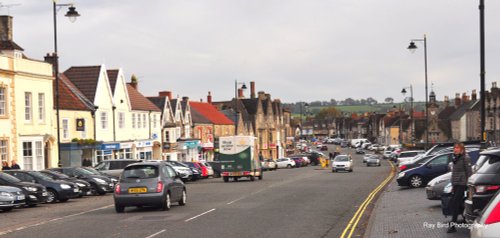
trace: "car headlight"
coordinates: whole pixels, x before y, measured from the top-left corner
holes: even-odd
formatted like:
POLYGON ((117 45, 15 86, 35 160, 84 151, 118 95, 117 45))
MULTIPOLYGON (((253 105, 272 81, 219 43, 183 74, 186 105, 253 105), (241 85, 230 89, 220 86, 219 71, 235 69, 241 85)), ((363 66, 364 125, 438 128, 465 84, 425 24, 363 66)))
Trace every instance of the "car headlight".
POLYGON ((103 184, 107 184, 105 180, 98 178, 94 178, 92 179, 98 183, 103 184))
POLYGON ((401 178, 405 176, 405 172, 401 172, 400 174, 399 172, 398 178, 401 178))
POLYGON ((117 183, 118 181, 118 180, 114 178, 110 178, 110 179, 113 183, 117 183))
POLYGON ((86 187, 86 185, 82 183, 75 183, 80 187, 86 187))
POLYGON ((28 191, 32 192, 36 192, 37 190, 37 188, 36 187, 26 186, 22 188, 26 189, 28 191))
POLYGON ((3 197, 13 197, 13 194, 12 194, 8 192, 0 192, 0 196, 3 197))
POLYGON ((70 186, 66 184, 62 184, 60 185, 61 189, 71 189, 71 186, 70 186))

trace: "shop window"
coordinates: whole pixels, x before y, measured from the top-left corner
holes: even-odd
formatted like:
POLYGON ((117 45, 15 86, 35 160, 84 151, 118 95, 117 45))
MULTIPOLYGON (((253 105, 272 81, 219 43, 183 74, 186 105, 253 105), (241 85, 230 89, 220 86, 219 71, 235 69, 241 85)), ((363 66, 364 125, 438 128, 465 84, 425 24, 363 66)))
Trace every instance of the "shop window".
POLYGON ((23 142, 23 169, 26 170, 33 170, 33 143, 31 142, 23 142))

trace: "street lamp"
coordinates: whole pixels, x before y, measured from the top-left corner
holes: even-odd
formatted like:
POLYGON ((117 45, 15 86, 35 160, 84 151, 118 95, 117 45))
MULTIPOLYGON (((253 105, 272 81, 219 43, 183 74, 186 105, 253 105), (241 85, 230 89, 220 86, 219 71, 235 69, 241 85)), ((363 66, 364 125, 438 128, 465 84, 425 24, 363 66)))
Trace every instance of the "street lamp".
POLYGON ((300 105, 300 134, 301 140, 303 136, 303 116, 304 112, 303 107, 307 108, 306 109, 305 112, 307 112, 307 109, 309 105, 310 104, 306 103, 301 102, 300 105))
POLYGON ((484 142, 486 138, 485 133, 485 27, 484 0, 480 0, 479 6, 480 16, 480 109, 480 115, 481 121, 480 119, 481 135, 481 142, 484 142))
POLYGON ((411 142, 413 145, 414 137, 414 115, 413 100, 413 89, 411 83, 409 87, 403 87, 402 91, 401 92, 403 95, 404 97, 407 92, 406 89, 409 88, 410 90, 410 122, 411 120, 410 129, 411 134, 410 137, 411 142))
POLYGON ((425 149, 428 149, 429 136, 428 129, 428 84, 427 55, 427 41, 425 33, 423 39, 412 39, 409 46, 406 48, 411 51, 410 52, 414 53, 416 51, 417 47, 415 43, 415 42, 419 41, 423 41, 424 45, 424 56, 425 76, 425 132, 426 136, 425 145, 425 149))
POLYGON ((57 12, 61 7, 68 6, 68 11, 65 15, 72 23, 76 21, 76 18, 80 16, 73 4, 57 4, 55 0, 53 2, 53 11, 54 33, 54 56, 53 67, 55 78, 55 88, 56 108, 57 130, 57 135, 58 155, 57 153, 58 161, 58 166, 61 167, 62 165, 60 154, 61 154, 60 129, 60 119, 59 106, 60 108, 59 99, 59 69, 57 41, 57 12))
POLYGON ((238 112, 239 114, 238 105, 238 101, 239 97, 238 92, 238 85, 241 85, 241 90, 246 90, 247 88, 247 87, 244 82, 238 82, 236 79, 235 82, 235 108, 234 106, 235 114, 235 121, 234 119, 235 127, 235 135, 239 134, 238 133, 237 129, 238 121, 237 123, 238 117, 238 112))

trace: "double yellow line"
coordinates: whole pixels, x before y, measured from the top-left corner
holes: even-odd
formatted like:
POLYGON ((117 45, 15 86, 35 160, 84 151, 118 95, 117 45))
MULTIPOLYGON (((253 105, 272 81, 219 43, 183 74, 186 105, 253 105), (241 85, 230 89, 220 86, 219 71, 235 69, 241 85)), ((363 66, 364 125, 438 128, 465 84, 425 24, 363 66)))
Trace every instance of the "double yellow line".
POLYGON ((387 178, 376 188, 371 192, 358 209, 354 215, 349 222, 347 226, 344 230, 341 236, 341 238, 350 238, 355 230, 357 226, 359 221, 363 215, 367 207, 375 196, 393 177, 396 171, 396 169, 393 163, 389 162, 391 166, 391 172, 387 178))

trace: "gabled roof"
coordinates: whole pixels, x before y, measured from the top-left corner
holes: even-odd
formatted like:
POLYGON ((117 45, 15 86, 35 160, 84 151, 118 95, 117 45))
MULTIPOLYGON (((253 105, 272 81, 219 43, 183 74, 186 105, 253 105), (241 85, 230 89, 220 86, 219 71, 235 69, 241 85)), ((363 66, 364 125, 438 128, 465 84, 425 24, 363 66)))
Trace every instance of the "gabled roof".
POLYGON ((206 124, 214 124, 211 121, 196 110, 191 110, 192 121, 193 123, 206 124))
MULTIPOLYGON (((257 114, 259 99, 257 98, 253 98, 248 99, 239 99, 238 101, 242 102, 242 103, 246 109, 247 113, 251 115, 255 115, 257 114)), ((264 112, 266 111, 265 109, 264 112)))
MULTIPOLYGON (((94 110, 92 103, 87 100, 81 93, 71 82, 64 74, 60 74, 59 81, 59 109, 68 110, 81 110, 90 111, 94 110)), ((54 80, 54 89, 56 86, 54 80)), ((53 100, 56 102, 56 99, 53 100)), ((55 107, 58 105, 54 105, 55 107)), ((54 96, 55 98, 55 93, 54 96)))
POLYGON ((97 87, 99 76, 101 69, 101 65, 97 66, 74 66, 65 71, 64 74, 90 101, 95 102, 95 95, 97 87))
POLYGON ((137 90, 132 86, 128 83, 127 84, 127 89, 131 104, 131 109, 134 110, 149 111, 153 111, 160 112, 161 111, 158 107, 145 97, 137 90))
MULTIPOLYGON (((214 124, 219 125, 232 125, 234 124, 232 120, 226 117, 226 115, 218 111, 212 104, 199 102, 190 102, 190 106, 192 110, 192 114, 194 115, 193 111, 195 111, 206 118, 207 119, 214 124)), ((194 121, 194 116, 193 119, 194 121)))
POLYGON ((113 93, 115 92, 115 88, 119 71, 118 69, 113 69, 115 70, 107 70, 107 73, 111 88, 111 89, 113 93))
POLYGON ((0 50, 18 50, 23 51, 25 50, 13 41, 11 40, 7 40, 5 41, 0 41, 0 50))
POLYGON ((146 97, 146 98, 159 108, 162 109, 165 107, 166 97, 146 97))
POLYGON ((468 110, 474 105, 475 101, 470 101, 466 102, 461 105, 457 109, 454 113, 450 115, 450 120, 458 120, 463 117, 463 116, 466 112, 468 110))
POLYGON ((177 105, 178 99, 173 99, 169 101, 171 102, 170 103, 172 106, 172 112, 174 116, 175 117, 177 109, 177 105))
POLYGON ((445 108, 439 112, 438 117, 440 119, 449 119, 451 115, 455 112, 456 108, 452 106, 449 106, 445 108))

